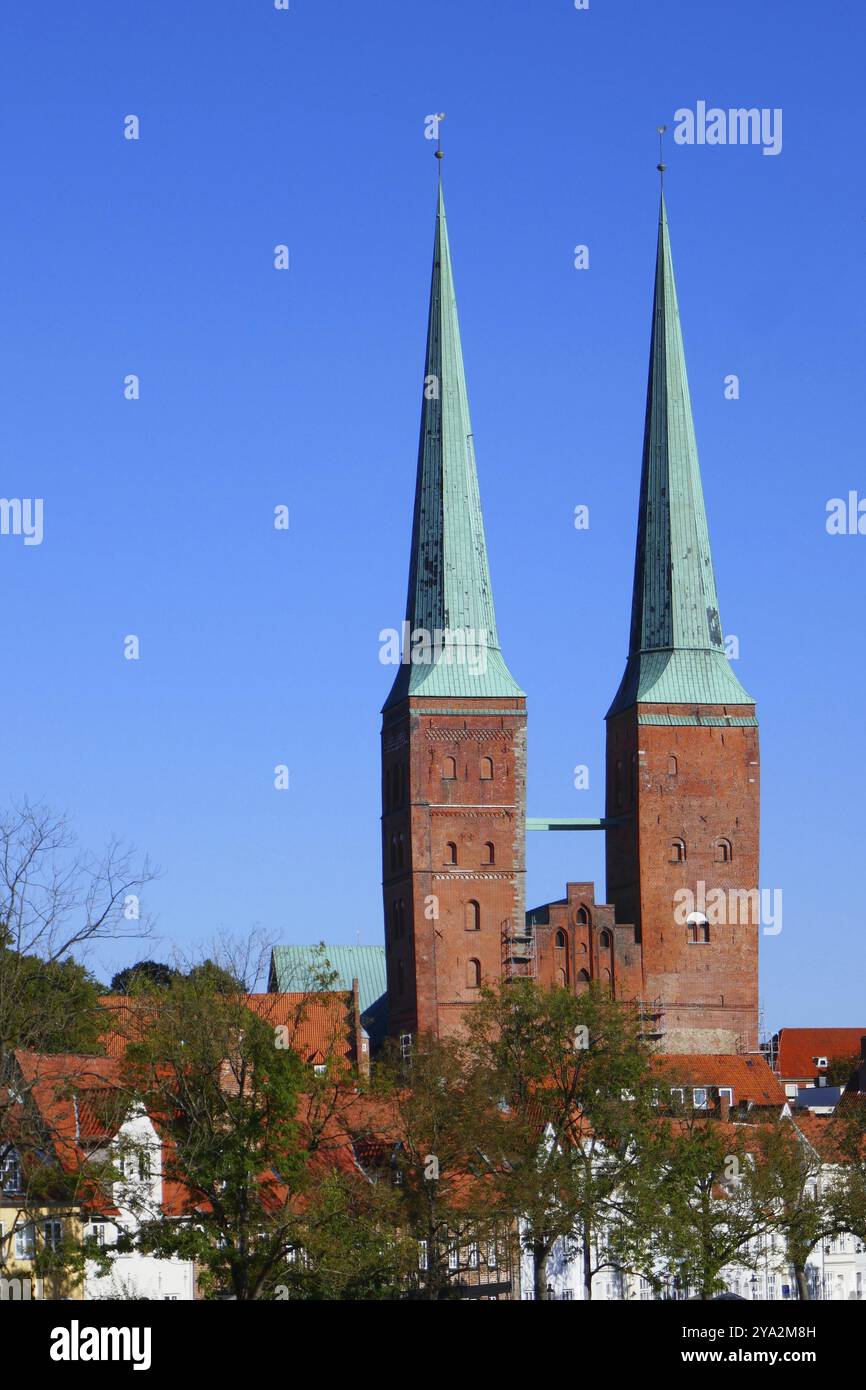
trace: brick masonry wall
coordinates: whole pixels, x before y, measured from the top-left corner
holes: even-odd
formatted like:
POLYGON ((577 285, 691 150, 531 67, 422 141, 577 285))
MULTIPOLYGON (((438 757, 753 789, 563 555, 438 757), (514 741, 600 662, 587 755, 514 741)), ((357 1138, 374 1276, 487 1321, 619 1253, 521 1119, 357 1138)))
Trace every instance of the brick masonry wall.
POLYGON ((442 1036, 459 1031, 463 1013, 479 996, 472 963, 478 962, 482 982, 499 979, 503 966, 503 931, 521 927, 524 919, 525 863, 526 701, 412 698, 385 714, 382 733, 383 801, 382 833, 385 928, 390 1030, 393 1035, 431 1033, 442 1036))
MULTIPOLYGON (((708 896, 716 889, 750 892, 759 889, 759 771, 758 730, 753 727, 639 725, 635 708, 608 721, 607 816, 625 816, 625 824, 606 831, 607 895, 615 906, 618 921, 634 922, 641 942, 644 998, 664 1004, 665 1051, 719 1051, 757 1048, 759 920, 730 921, 714 924, 709 906, 709 942, 692 942, 687 926, 674 921, 675 893, 685 887, 697 895, 700 880, 708 896), (681 840, 686 858, 680 863, 672 846, 681 840), (730 845, 730 860, 720 861, 722 840, 730 845)), ((694 714, 692 707, 639 707, 651 713, 694 714)), ((722 707, 701 707, 702 715, 723 715, 729 712, 722 707)), ((754 715, 753 707, 739 707, 729 713, 754 715)))

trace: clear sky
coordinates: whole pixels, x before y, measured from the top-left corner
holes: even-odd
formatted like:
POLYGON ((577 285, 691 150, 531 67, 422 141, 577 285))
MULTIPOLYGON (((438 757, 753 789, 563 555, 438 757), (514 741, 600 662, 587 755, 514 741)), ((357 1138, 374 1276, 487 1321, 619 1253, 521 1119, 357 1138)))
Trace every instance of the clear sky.
MULTIPOLYGON (((434 216, 435 166, 424 117, 443 110, 447 207, 498 622, 507 663, 529 694, 529 815, 592 816, 603 812, 603 716, 621 678, 627 646, 657 216, 656 124, 668 123, 666 195, 723 624, 741 642, 737 674, 758 702, 762 745, 762 885, 783 891, 783 932, 761 940, 763 1026, 866 1023, 864 891, 864 537, 826 534, 827 499, 866 492, 863 445, 864 255, 862 5, 734 1, 721 5, 595 0, 582 12, 569 0, 297 0, 284 12, 268 0, 88 0, 88 4, 6 5, 0 25, 0 304, 5 362, 0 380, 0 494, 45 500, 43 544, 0 535, 0 637, 6 657, 0 744, 3 800, 28 794, 67 809, 91 846, 115 831, 148 850, 163 872, 149 896, 163 939, 147 955, 257 925, 275 941, 381 941, 378 716, 394 673, 379 663, 378 632, 403 618, 434 216), (782 150, 673 143, 674 112, 697 106, 782 108, 782 150), (274 246, 289 245, 290 270, 274 270, 274 246), (291 508, 288 533, 272 527, 277 504, 291 508), (590 789, 574 790, 574 765, 590 767, 590 789), (127 374, 140 375, 140 400, 123 398, 127 374), (124 637, 139 636, 140 660, 124 660, 124 637), (590 506, 589 531, 573 528, 576 505, 590 506), (140 140, 123 139, 127 115, 140 117, 140 140), (575 245, 589 246, 589 269, 574 270, 575 245), (279 763, 290 767, 289 791, 272 786, 279 763), (724 378, 739 376, 740 399, 725 400, 724 378)), ((562 896, 566 878, 604 880, 601 836, 530 835, 528 904, 562 896)), ((108 950, 98 962, 105 976, 140 953, 108 950)))

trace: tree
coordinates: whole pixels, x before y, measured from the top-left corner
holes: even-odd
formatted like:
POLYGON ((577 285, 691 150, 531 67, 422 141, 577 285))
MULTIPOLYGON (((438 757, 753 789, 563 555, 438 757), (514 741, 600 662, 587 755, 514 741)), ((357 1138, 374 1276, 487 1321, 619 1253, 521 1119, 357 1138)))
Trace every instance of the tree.
MULTIPOLYGON (((47 1053, 93 1051, 100 1026, 96 982, 77 957, 98 941, 147 936, 150 927, 141 905, 141 892, 154 876, 147 860, 139 861, 134 851, 113 838, 99 857, 81 850, 66 818, 43 806, 25 801, 0 815, 0 1166, 12 1147, 8 1119, 9 1106, 17 1103, 7 1087, 15 1071, 15 1052, 47 1053)), ((24 1142, 19 1134, 16 1149, 24 1142)))
POLYGON ((833 1235, 850 1233, 866 1246, 866 1100, 859 1094, 843 1098, 827 1128, 824 1157, 833 1165, 834 1177, 827 1185, 826 1194, 833 1235))
POLYGON ((774 1215, 772 1225, 782 1235, 787 1257, 793 1269, 800 1300, 809 1300, 811 1296, 806 1270, 809 1255, 816 1244, 832 1231, 832 1210, 822 1189, 822 1158, 788 1118, 781 1118, 773 1124, 761 1127, 756 1136, 760 1154, 752 1183, 755 1194, 774 1215))
POLYGON ((845 1087, 859 1067, 861 1059, 858 1053, 851 1056, 836 1056, 829 1058, 826 1070, 827 1084, 831 1086, 840 1086, 845 1087))
POLYGON ((593 1278, 603 1268, 625 1269, 639 1259, 651 1236, 649 1209, 638 1173, 637 1135, 651 1120, 652 1078, 636 1011, 612 1000, 608 993, 593 987, 577 996, 562 988, 544 989, 527 979, 488 988, 469 1018, 470 1048, 487 1090, 502 1100, 497 1136, 490 1150, 498 1197, 520 1224, 524 1246, 532 1256, 535 1299, 548 1298, 547 1262, 558 1241, 581 1241, 585 1298, 591 1299, 593 1278))
POLYGON ((730 1263, 752 1269, 756 1266, 755 1244, 776 1224, 768 1190, 767 1156, 762 1150, 756 1127, 724 1123, 686 1106, 680 1113, 658 1124, 641 1150, 641 1165, 657 1201, 656 1259, 663 1269, 685 1287, 696 1288, 705 1300, 724 1288, 720 1271, 730 1263))
POLYGON ((374 1096, 379 1108, 366 1138, 370 1171, 377 1172, 399 1193, 398 1227, 414 1242, 415 1281, 423 1299, 436 1300, 459 1296, 459 1285, 480 1265, 482 1249, 503 1243, 503 1214, 494 1203, 487 1149, 494 1134, 496 1106, 482 1068, 473 1067, 465 1045, 461 1040, 420 1037, 415 1042, 411 1059, 404 1059, 393 1042, 387 1045, 375 1071, 374 1096))
MULTIPOLYGON (((165 1175, 183 1194, 174 1215, 140 1211, 140 1229, 125 1242, 147 1253, 193 1259, 198 1263, 200 1286, 211 1295, 228 1292, 238 1300, 309 1296, 314 1287, 334 1297, 342 1282, 377 1287, 387 1263, 387 1251, 375 1264, 370 1226, 377 1206, 352 1156, 340 1108, 356 1101, 357 1079, 343 1075, 339 1085, 327 1063, 322 1077, 315 1077, 266 1012, 250 1007, 245 991, 228 994, 218 987, 226 976, 239 981, 245 973, 237 961, 224 960, 218 969, 191 970, 172 985, 147 997, 144 1036, 128 1043, 123 1070, 127 1095, 150 1114, 164 1141, 165 1175), (338 1252, 341 1239, 347 1254, 342 1276, 338 1252)), ((320 1006, 314 994, 308 1007, 320 1006)))
POLYGON ((155 989, 169 988, 178 976, 178 971, 167 964, 150 960, 143 960, 116 973, 111 980, 110 992, 114 994, 133 994, 155 989))

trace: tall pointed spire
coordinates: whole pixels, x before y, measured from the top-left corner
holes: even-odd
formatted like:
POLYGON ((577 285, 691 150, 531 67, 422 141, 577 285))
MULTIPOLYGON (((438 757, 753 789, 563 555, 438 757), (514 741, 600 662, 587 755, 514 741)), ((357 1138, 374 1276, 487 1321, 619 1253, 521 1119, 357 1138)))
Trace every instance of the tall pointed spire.
POLYGON ((663 191, 660 204, 653 315, 629 654, 626 670, 608 717, 637 703, 733 705, 754 704, 735 676, 725 653, 697 451, 663 191))
POLYGON ((409 695, 456 697, 518 697, 523 694, 505 666, 499 647, 480 500, 443 195, 440 162, 436 225, 406 620, 411 643, 404 642, 403 660, 385 709, 409 695))

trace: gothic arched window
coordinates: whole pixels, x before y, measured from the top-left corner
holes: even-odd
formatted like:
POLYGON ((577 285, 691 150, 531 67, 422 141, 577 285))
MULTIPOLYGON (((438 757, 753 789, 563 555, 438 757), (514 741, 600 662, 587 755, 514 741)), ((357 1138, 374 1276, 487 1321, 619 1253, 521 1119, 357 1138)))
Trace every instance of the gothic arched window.
POLYGON ((604 950, 610 949, 610 935, 605 929, 599 936, 599 947, 604 950))
POLYGON ((560 949, 565 948, 567 941, 565 931, 559 930, 556 934, 555 941, 556 947, 560 949))
POLYGON ((709 923, 705 917, 695 914, 688 924, 689 942, 692 944, 708 944, 710 939, 709 923))
POLYGON ((590 916, 588 911, 585 906, 581 906, 578 911, 576 920, 579 925, 589 925, 590 921, 590 916))

